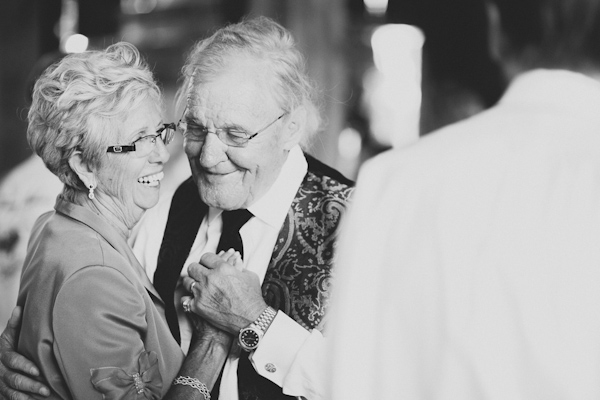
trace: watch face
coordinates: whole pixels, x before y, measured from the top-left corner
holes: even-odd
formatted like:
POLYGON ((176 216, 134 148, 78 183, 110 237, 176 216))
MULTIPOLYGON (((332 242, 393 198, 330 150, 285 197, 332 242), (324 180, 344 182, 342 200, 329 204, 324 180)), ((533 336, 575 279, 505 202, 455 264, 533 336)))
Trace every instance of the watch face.
POLYGON ((260 338, 258 334, 255 330, 251 329, 245 329, 240 332, 240 334, 239 339, 242 345, 247 349, 253 349, 257 347, 259 342, 260 338))

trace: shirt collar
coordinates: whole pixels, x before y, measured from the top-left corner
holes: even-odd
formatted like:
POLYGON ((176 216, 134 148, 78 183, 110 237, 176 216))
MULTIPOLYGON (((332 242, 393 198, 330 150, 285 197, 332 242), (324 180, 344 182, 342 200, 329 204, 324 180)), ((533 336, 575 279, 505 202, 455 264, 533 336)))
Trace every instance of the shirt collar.
POLYGON ((293 200, 307 172, 308 167, 307 162, 302 151, 299 146, 294 146, 290 151, 275 182, 269 190, 259 199, 248 208, 253 215, 274 228, 279 228, 283 223, 293 200))
POLYGON ((508 105, 515 105, 519 107, 543 107, 548 110, 555 109, 578 113, 597 113, 597 105, 600 99, 600 83, 594 79, 580 73, 565 70, 537 69, 522 74, 515 78, 502 98, 501 103, 508 105))

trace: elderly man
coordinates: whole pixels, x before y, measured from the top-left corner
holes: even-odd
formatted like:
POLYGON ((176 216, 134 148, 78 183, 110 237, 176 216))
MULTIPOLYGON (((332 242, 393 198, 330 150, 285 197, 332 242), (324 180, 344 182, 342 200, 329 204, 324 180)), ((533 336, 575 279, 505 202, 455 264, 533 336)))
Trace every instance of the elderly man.
POLYGON ((329 336, 333 339, 331 399, 363 398, 392 399, 600 399, 600 81, 600 3, 596 0, 493 0, 489 12, 494 41, 492 48, 512 83, 498 104, 488 111, 429 135, 413 146, 388 153, 368 162, 360 172, 353 204, 339 242, 340 270, 334 283, 329 336), (354 315, 361 315, 361 330, 355 329, 354 315))
MULTIPOLYGON (((225 399, 276 399, 291 396, 310 398, 323 386, 322 377, 314 375, 324 361, 314 350, 321 347, 324 317, 328 303, 332 260, 338 226, 352 191, 352 183, 337 172, 304 153, 300 146, 318 129, 319 119, 308 78, 303 69, 303 59, 287 30, 271 20, 261 17, 224 28, 194 46, 185 66, 182 96, 187 102, 180 124, 193 176, 180 186, 172 198, 152 210, 144 217, 134 238, 133 247, 164 301, 167 321, 185 351, 190 343, 191 331, 185 311, 198 313, 214 325, 234 335, 236 339, 211 397, 225 399), (212 254, 231 247, 243 254, 244 270, 237 270, 212 254)), ((13 368, 17 366, 10 352, 4 349, 4 361, 13 368)), ((40 387, 26 380, 23 385, 17 385, 20 390, 35 390, 40 387)), ((11 380, 15 375, 4 372, 4 380, 11 380)), ((5 388, 3 393, 8 396, 12 389, 5 388)))

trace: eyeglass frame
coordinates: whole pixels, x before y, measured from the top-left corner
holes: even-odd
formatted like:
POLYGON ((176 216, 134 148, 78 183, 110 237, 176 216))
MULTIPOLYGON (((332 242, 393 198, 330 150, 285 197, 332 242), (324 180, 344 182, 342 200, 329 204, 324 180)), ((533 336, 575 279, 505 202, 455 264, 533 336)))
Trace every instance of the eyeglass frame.
MULTIPOLYGON (((210 131, 206 126, 191 123, 191 125, 203 128, 206 130, 206 134, 205 138, 211 132, 216 134, 220 141, 228 146, 233 147, 243 147, 247 146, 248 142, 254 138, 259 134, 263 132, 273 125, 278 121, 288 114, 288 111, 284 112, 277 118, 263 128, 257 131, 253 134, 249 134, 244 143, 238 144, 237 143, 231 144, 223 141, 219 135, 219 131, 223 132, 225 130, 223 128, 219 128, 214 131, 210 131)), ((180 126, 183 124, 189 125, 190 123, 184 121, 184 117, 186 112, 187 112, 187 105, 182 115, 176 126, 181 132, 185 139, 185 133, 186 129, 184 129, 180 126)))
POLYGON ((135 140, 132 144, 128 145, 118 145, 108 146, 107 153, 118 153, 116 154, 131 152, 136 151, 136 142, 149 137, 154 136, 154 140, 153 144, 156 144, 156 141, 159 137, 166 147, 172 140, 178 128, 175 123, 165 123, 156 131, 156 135, 147 135, 141 137, 135 140))

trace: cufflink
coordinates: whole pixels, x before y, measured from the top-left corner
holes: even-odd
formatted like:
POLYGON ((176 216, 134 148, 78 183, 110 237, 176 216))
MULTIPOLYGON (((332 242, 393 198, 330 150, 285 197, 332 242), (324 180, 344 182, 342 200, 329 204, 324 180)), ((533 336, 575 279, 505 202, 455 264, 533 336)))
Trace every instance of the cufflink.
POLYGON ((267 363, 265 366, 265 370, 268 372, 273 373, 277 370, 275 365, 271 363, 267 363))

